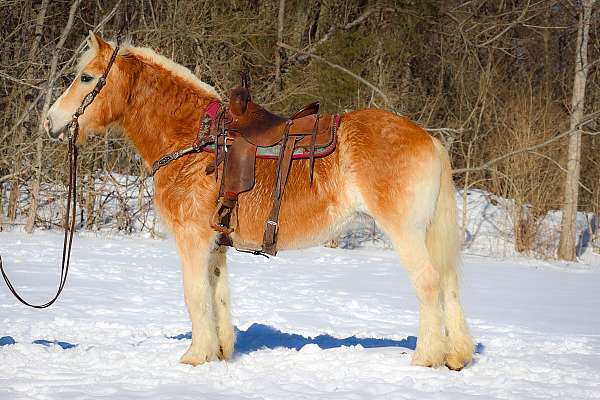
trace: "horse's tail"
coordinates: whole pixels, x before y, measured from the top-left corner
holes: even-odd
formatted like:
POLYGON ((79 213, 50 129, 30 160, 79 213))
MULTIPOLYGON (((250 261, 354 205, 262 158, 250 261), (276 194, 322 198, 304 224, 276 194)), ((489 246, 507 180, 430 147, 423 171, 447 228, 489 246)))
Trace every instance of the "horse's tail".
POLYGON ((433 217, 427 229, 426 240, 426 245, 432 262, 440 274, 443 288, 446 280, 451 279, 455 272, 459 259, 460 242, 457 221, 457 216, 456 201, 454 195, 454 187, 452 179, 452 169, 447 151, 439 141, 434 138, 433 141, 440 159, 441 164, 440 187, 433 217))
POLYGON ((474 349, 474 344, 467 325, 459 299, 459 286, 457 270, 459 259, 460 241, 457 220, 456 200, 454 196, 454 187, 452 179, 452 171, 448 154, 439 141, 434 139, 434 143, 441 160, 440 188, 433 217, 427 230, 426 243, 431 260, 440 275, 440 282, 444 313, 444 324, 446 329, 448 346, 446 358, 446 363, 450 369, 460 369, 471 360, 474 349))

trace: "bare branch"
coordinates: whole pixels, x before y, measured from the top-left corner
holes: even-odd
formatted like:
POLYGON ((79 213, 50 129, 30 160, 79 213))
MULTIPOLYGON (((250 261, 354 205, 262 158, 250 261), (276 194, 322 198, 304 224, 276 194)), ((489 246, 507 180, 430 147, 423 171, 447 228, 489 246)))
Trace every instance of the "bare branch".
POLYGON ((362 83, 370 88, 376 92, 382 97, 386 104, 389 109, 395 112, 396 111, 388 97, 384 92, 374 85, 358 75, 351 71, 337 64, 331 62, 321 57, 290 46, 284 43, 277 43, 278 46, 293 51, 304 54, 316 60, 324 63, 349 75, 358 81, 362 83))
POLYGON ((44 89, 42 87, 28 83, 25 80, 16 78, 7 74, 2 71, 0 71, 0 77, 11 81, 17 83, 17 84, 26 86, 35 89, 40 90, 44 89))
POLYGON ((26 168, 26 169, 0 177, 0 183, 16 178, 17 178, 28 173, 29 172, 29 168, 26 168))
POLYGON ((334 25, 330 27, 328 31, 316 42, 310 45, 301 53, 304 56, 299 56, 298 59, 301 60, 305 59, 313 52, 322 44, 330 39, 334 32, 339 29, 348 30, 358 25, 364 21, 370 16, 375 13, 382 10, 378 7, 374 7, 366 10, 356 19, 342 26, 338 26, 334 25))
MULTIPOLYGON (((0 139, 0 143, 4 141, 23 123, 30 113, 37 105, 39 101, 46 93, 42 90, 19 117, 9 130, 0 139)), ((64 63, 62 67, 55 76, 57 77, 63 75, 68 68, 70 68, 79 55, 80 52, 86 44, 87 38, 84 38, 77 47, 68 61, 64 63)), ((110 12, 95 26, 93 30, 96 31, 106 24, 115 14, 121 1, 119 0, 110 12)), ((48 86, 53 86, 55 82, 48 82, 48 86)))
POLYGON ((581 124, 574 129, 570 129, 562 133, 543 142, 507 153, 486 162, 478 167, 464 168, 453 170, 453 174, 457 174, 475 171, 480 171, 488 169, 493 165, 499 162, 515 155, 536 150, 542 148, 575 132, 581 132, 584 134, 592 136, 599 135, 600 132, 589 132, 581 131, 581 126, 582 126, 594 120, 600 116, 600 112, 596 112, 587 116, 587 117, 582 120, 581 124))

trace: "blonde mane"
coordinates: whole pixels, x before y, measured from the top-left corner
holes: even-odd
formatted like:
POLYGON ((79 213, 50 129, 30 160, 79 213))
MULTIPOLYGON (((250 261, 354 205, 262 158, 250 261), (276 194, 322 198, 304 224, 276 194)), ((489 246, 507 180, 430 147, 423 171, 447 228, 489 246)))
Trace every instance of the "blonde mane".
MULTIPOLYGON (((158 54, 152 48, 135 47, 127 43, 122 46, 118 55, 127 54, 132 54, 139 59, 147 63, 158 66, 172 73, 180 78, 184 81, 191 84, 207 94, 220 100, 221 96, 217 92, 214 87, 202 81, 197 77, 187 68, 162 55, 158 54)), ((96 55, 95 49, 89 47, 80 58, 77 67, 78 73, 82 71, 84 67, 90 63, 96 55)), ((115 43, 111 41, 107 43, 114 49, 115 43)))

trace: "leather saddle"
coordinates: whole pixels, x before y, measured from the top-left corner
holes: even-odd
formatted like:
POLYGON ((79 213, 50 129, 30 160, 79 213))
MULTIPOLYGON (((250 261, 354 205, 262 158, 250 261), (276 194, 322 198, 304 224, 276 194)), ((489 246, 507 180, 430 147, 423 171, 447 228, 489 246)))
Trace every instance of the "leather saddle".
POLYGON ((312 184, 315 158, 323 157, 323 154, 317 154, 316 149, 335 145, 336 134, 341 118, 337 115, 319 115, 319 102, 310 103, 288 118, 274 114, 252 101, 251 94, 247 87, 240 86, 231 90, 228 109, 221 115, 222 129, 215 134, 215 161, 206 169, 209 174, 217 171, 219 164, 224 163, 218 204, 210 225, 219 233, 218 244, 232 246, 232 241, 229 235, 234 230, 231 226, 232 215, 237 205, 238 196, 242 193, 252 190, 255 184, 255 167, 258 150, 262 148, 278 148, 277 166, 272 209, 265 226, 262 249, 256 253, 276 255, 279 212, 284 191, 293 160, 299 158, 310 158, 310 184, 312 184))

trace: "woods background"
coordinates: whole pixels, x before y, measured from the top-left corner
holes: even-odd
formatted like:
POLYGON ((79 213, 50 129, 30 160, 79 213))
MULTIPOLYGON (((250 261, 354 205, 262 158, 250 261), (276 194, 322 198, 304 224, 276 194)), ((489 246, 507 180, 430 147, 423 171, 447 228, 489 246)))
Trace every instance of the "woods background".
MULTIPOLYGON (((497 197, 514 199, 511 213, 516 249, 520 252, 532 252, 539 225, 550 210, 562 209, 570 122, 581 1, 555 0, 477 0, 469 1, 399 0, 395 1, 293 0, 214 1, 178 0, 64 1, 0 0, 0 230, 22 225, 27 229, 60 227, 67 170, 65 146, 50 141, 40 128, 41 115, 64 89, 90 29, 112 39, 121 26, 136 45, 150 47, 184 65, 226 97, 229 88, 238 83, 241 70, 251 69, 251 87, 257 101, 271 110, 286 114, 306 103, 320 99, 323 112, 341 112, 367 107, 389 108, 412 119, 441 139, 451 154, 458 188, 480 188, 497 197)), ((93 139, 81 150, 79 176, 80 229, 112 228, 127 231, 157 231, 151 207, 151 182, 130 144, 115 132, 93 139)), ((600 14, 595 9, 589 25, 588 59, 589 63, 581 137, 581 170, 578 209, 600 216, 600 123, 596 122, 600 113, 600 14)))

